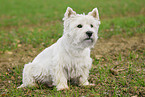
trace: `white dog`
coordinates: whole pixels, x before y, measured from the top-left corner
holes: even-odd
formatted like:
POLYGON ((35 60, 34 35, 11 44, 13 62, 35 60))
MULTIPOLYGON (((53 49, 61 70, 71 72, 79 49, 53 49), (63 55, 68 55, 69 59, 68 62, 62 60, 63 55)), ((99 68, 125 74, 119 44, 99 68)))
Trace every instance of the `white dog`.
POLYGON ((40 82, 55 85, 58 91, 59 90, 68 89, 67 80, 72 80, 77 81, 79 85, 93 85, 88 82, 89 71, 91 67, 92 61, 90 57, 90 50, 94 45, 98 37, 97 35, 100 22, 99 20, 99 16, 97 8, 94 8, 93 11, 88 13, 88 15, 82 14, 75 14, 77 13, 71 9, 73 8, 68 7, 65 14, 63 19, 64 21, 64 31, 63 35, 57 42, 40 53, 32 62, 27 64, 24 66, 23 75, 23 84, 17 88, 25 87, 29 87, 36 86, 38 81, 40 82))

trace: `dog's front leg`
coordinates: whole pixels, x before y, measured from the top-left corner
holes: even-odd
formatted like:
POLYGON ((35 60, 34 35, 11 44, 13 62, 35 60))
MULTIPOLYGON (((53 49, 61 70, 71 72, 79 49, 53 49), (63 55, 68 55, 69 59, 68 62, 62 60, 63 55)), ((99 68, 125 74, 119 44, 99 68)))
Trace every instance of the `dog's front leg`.
POLYGON ((80 78, 79 79, 79 84, 84 86, 85 85, 89 85, 88 79, 86 78, 88 78, 88 74, 84 74, 86 73, 82 74, 80 78))
POLYGON ((86 67, 83 71, 85 72, 82 72, 82 74, 80 78, 79 79, 79 83, 81 86, 85 86, 89 85, 94 86, 96 84, 89 83, 88 79, 89 73, 89 71, 86 67))
POLYGON ((62 68, 59 68, 61 69, 57 70, 54 76, 54 82, 56 85, 57 91, 62 90, 69 89, 67 83, 67 79, 64 73, 62 68))

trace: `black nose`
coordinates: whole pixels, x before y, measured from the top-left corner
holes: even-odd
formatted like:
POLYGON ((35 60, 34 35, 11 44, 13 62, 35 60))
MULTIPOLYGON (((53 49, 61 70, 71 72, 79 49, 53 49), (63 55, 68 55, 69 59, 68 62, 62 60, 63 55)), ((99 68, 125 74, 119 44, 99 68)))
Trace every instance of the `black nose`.
POLYGON ((93 32, 89 31, 86 32, 86 33, 89 37, 90 38, 91 37, 93 32))

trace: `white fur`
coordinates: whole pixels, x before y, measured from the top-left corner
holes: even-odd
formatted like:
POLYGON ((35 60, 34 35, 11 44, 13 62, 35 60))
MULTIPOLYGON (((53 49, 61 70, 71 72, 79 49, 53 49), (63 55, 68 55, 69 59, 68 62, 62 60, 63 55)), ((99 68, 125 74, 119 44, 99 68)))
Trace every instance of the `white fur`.
POLYGON ((24 66, 23 75, 23 84, 17 88, 25 87, 29 86, 29 87, 38 85, 36 83, 38 80, 39 82, 51 84, 56 86, 57 90, 69 89, 68 88, 67 81, 72 79, 77 80, 79 85, 91 85, 88 81, 89 71, 91 67, 92 61, 90 57, 90 50, 94 45, 98 37, 97 35, 100 22, 99 20, 99 16, 97 8, 93 9, 94 10, 87 15, 78 14, 69 7, 68 7, 65 14, 63 19, 64 21, 64 31, 63 35, 56 43, 51 46, 47 48, 38 55, 37 56, 32 62, 27 64, 24 66), (94 32, 93 33, 91 37, 93 41, 89 40, 84 40, 89 37, 86 34, 87 30, 88 31, 94 32), (80 24, 84 27, 79 28, 76 26, 80 24), (90 26, 92 23, 93 27, 90 26))

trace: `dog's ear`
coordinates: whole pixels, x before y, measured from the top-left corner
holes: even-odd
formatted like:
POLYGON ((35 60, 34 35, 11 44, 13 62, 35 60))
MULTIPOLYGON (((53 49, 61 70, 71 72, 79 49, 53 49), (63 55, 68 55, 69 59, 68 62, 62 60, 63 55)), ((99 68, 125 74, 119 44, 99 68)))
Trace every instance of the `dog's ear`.
POLYGON ((64 15, 65 18, 68 18, 73 15, 77 15, 76 14, 75 10, 74 12, 72 8, 68 7, 64 15))
POLYGON ((98 20, 99 20, 99 15, 98 10, 99 9, 95 8, 90 12, 89 11, 88 15, 92 16, 98 20))

